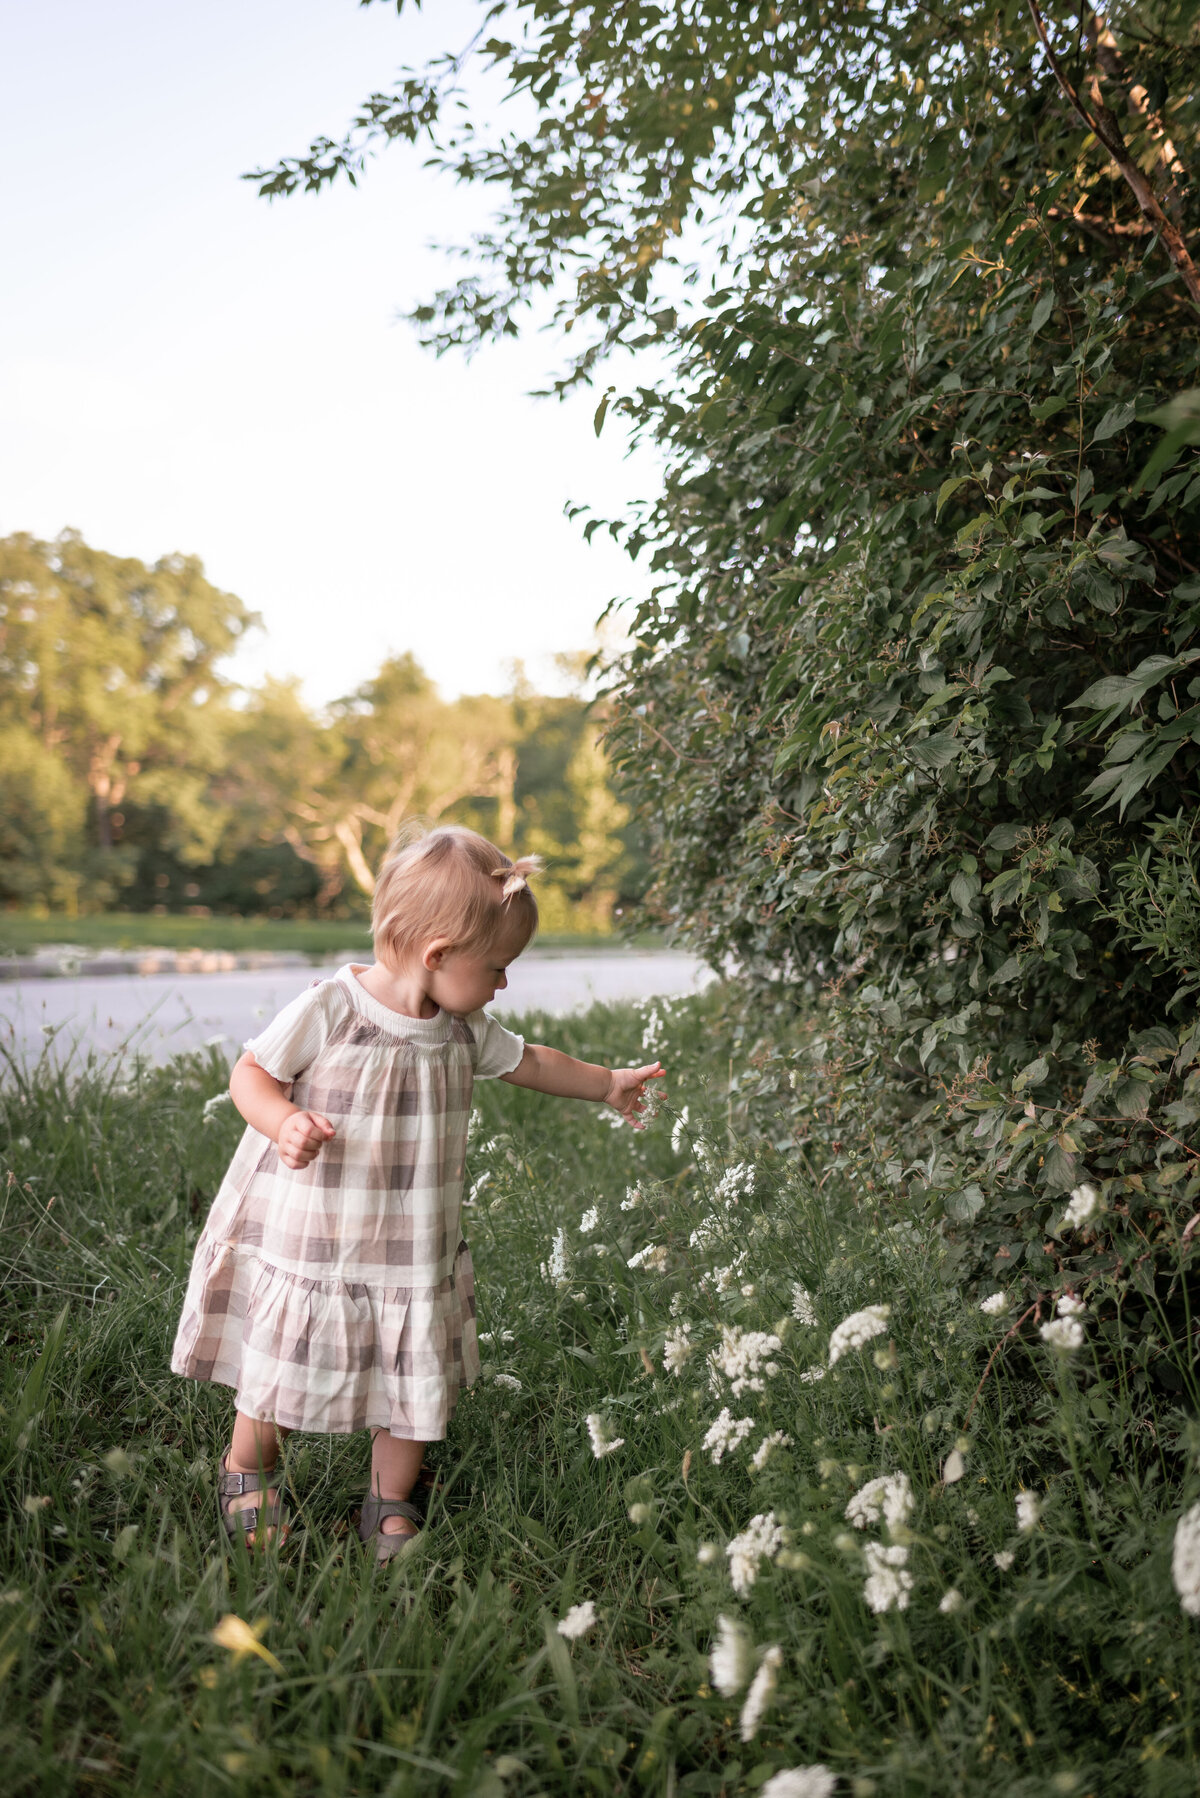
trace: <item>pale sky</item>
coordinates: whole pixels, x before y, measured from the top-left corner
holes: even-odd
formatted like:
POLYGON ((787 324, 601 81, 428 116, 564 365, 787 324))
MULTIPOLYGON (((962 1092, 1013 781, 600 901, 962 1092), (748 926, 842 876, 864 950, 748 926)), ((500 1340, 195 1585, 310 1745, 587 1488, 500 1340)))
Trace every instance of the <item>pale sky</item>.
POLYGON ((548 334, 436 361, 396 313, 448 282, 448 265, 426 245, 481 216, 480 200, 421 168, 422 152, 391 146, 359 185, 267 204, 239 175, 343 130, 358 104, 405 63, 468 43, 482 15, 470 0, 428 0, 420 13, 348 0, 23 0, 0 5, 0 192, 7 271, 0 298, 0 535, 78 528, 95 547, 148 560, 176 550, 200 555, 209 577, 263 615, 264 626, 232 664, 238 679, 297 673, 317 704, 354 688, 392 651, 412 650, 446 693, 503 689, 511 659, 523 658, 533 681, 553 688, 552 655, 592 646, 594 619, 611 596, 645 592, 649 576, 598 533, 590 549, 562 512, 568 500, 617 514, 628 497, 653 495, 658 469, 648 451, 626 460, 622 425, 611 417, 600 441, 591 428, 598 390, 561 405, 525 397, 562 361, 563 343, 548 334))

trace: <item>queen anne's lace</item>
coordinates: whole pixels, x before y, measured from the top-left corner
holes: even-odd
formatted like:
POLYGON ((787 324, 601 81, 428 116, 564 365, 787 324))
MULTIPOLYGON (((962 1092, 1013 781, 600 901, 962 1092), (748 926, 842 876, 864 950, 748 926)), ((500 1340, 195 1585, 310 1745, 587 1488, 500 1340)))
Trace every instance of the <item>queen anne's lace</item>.
POLYGON ((1100 1196, 1096 1188, 1089 1183, 1083 1183, 1072 1191, 1070 1201, 1063 1215, 1062 1229, 1077 1229, 1089 1222, 1100 1207, 1100 1196))
POLYGON ((780 1430, 765 1437, 751 1458, 751 1464, 755 1471, 761 1472, 775 1448, 790 1447, 793 1439, 780 1430))
POLYGON ((817 1327, 819 1322, 811 1295, 801 1283, 795 1283, 792 1288, 792 1317, 806 1327, 817 1327))
POLYGON ((570 1608, 564 1617, 558 1621, 556 1627, 559 1634, 569 1640, 577 1639, 595 1626, 598 1620, 593 1600, 587 1600, 570 1608))
POLYGON ((751 1641, 746 1631, 738 1621, 720 1613, 718 1617, 718 1634, 710 1652, 710 1673, 712 1685, 722 1697, 729 1698, 741 1691, 749 1679, 752 1658, 751 1641))
POLYGON ((756 1581, 760 1562, 764 1559, 773 1559, 785 1542, 785 1532, 777 1522, 773 1511, 753 1517, 746 1529, 727 1544, 726 1554, 729 1561, 731 1582, 737 1595, 743 1598, 756 1581))
POLYGON ((1179 1518, 1174 1535, 1172 1563, 1172 1577, 1183 1611, 1190 1616, 1200 1616, 1200 1503, 1196 1503, 1179 1518))
POLYGON ((867 1542, 864 1549, 868 1568, 868 1577, 864 1585, 863 1597, 870 1610, 878 1614, 894 1609, 902 1610, 907 1608, 913 1584, 913 1575, 907 1571, 908 1548, 902 1545, 886 1545, 876 1542, 867 1542))
POLYGON ((837 1776, 822 1764, 814 1764, 806 1767, 782 1770, 774 1774, 760 1789, 760 1798, 831 1798, 837 1784, 837 1776))
POLYGON ((761 1392, 765 1389, 763 1375, 774 1377, 779 1371, 779 1364, 770 1358, 782 1349, 781 1339, 774 1334, 744 1330, 740 1327, 722 1325, 721 1342, 709 1355, 710 1364, 730 1381, 733 1395, 739 1396, 746 1391, 761 1392))
POLYGON ((1002 1314, 1008 1309, 1008 1296, 1003 1292, 995 1292, 980 1302, 979 1309, 984 1313, 991 1316, 997 1316, 1002 1314))
POLYGON ((890 1314, 890 1305, 876 1304, 851 1314, 836 1327, 831 1337, 828 1360, 831 1368, 845 1353, 863 1346, 867 1342, 885 1331, 890 1314))
POLYGON ((684 1367, 694 1351, 694 1347, 690 1340, 691 1325, 686 1321, 681 1321, 676 1328, 666 1335, 663 1347, 663 1363, 665 1371, 680 1377, 684 1367))
POLYGON ((749 1690, 740 1718, 740 1731, 743 1742, 749 1742, 754 1738, 776 1688, 778 1673, 783 1658, 781 1649, 775 1644, 765 1650, 749 1690))
POLYGON ((586 1422, 594 1455, 598 1459, 614 1452, 624 1445, 624 1438, 612 1436, 610 1423, 597 1413, 587 1415, 586 1422))
POLYGON ((726 1406, 711 1425, 705 1436, 702 1446, 709 1454, 714 1465, 718 1465, 725 1455, 736 1449, 754 1427, 753 1418, 734 1419, 726 1406))
POLYGON ((1036 1528, 1041 1518, 1042 1504, 1037 1494, 1026 1489, 1017 1493, 1015 1500, 1016 1518, 1018 1531, 1023 1534, 1028 1534, 1036 1528))
POLYGON ((1053 1349, 1060 1352, 1073 1352, 1082 1346, 1084 1341, 1084 1332, 1082 1324, 1074 1317, 1061 1317, 1049 1321, 1040 1327, 1040 1336, 1053 1349))
POLYGON ((902 1472, 878 1477, 868 1482, 853 1495, 845 1510, 845 1518, 859 1530, 883 1520, 892 1531, 907 1523, 913 1509, 914 1501, 912 1489, 907 1475, 902 1472))

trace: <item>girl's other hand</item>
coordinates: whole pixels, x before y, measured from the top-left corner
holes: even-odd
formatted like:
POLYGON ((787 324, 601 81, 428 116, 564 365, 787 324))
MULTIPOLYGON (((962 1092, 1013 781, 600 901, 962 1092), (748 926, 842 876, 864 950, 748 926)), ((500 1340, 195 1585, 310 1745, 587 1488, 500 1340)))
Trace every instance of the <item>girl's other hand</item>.
POLYGON ((645 1082, 649 1079, 666 1078, 660 1062, 636 1069, 621 1069, 612 1071, 609 1088, 604 1101, 618 1111, 634 1129, 645 1129, 645 1124, 639 1120, 646 1101, 645 1082))
POLYGON ((296 1110, 287 1116, 280 1128, 277 1143, 281 1159, 286 1167, 293 1170, 302 1169, 312 1162, 325 1142, 336 1134, 334 1126, 323 1115, 308 1111, 296 1110))

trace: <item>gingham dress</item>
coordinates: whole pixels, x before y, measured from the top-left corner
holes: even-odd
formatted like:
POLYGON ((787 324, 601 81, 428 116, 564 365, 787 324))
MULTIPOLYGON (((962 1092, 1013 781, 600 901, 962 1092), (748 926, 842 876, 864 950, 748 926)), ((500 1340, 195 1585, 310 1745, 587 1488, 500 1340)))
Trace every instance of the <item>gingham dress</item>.
POLYGON ((293 1429, 337 1433, 378 1426, 401 1438, 427 1441, 443 1438, 459 1392, 479 1371, 470 1251, 460 1235, 461 1188, 473 1079, 513 1071, 525 1044, 481 1010, 463 1019, 441 1012, 428 1021, 402 1016, 368 995, 350 964, 302 994, 247 1046, 262 1067, 289 1088, 293 1103, 326 1116, 337 1131, 305 1169, 288 1170, 271 1140, 247 1127, 197 1244, 171 1365, 177 1374, 234 1387, 242 1413, 293 1429))

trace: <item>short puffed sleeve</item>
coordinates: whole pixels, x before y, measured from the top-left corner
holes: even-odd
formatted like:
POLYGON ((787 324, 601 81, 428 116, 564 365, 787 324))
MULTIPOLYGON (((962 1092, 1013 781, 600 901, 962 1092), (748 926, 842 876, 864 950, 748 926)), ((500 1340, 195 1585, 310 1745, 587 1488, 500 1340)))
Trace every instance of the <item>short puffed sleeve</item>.
POLYGON ((512 1072, 520 1064, 526 1044, 521 1036, 508 1030, 483 1009, 470 1014, 466 1020, 474 1038, 477 1052, 475 1070, 476 1078, 494 1078, 512 1072))
POLYGON ((322 981, 311 985, 285 1007, 264 1030, 243 1045, 267 1073, 284 1084, 291 1083, 313 1062, 329 1036, 331 1024, 331 990, 338 984, 333 981, 322 981))

